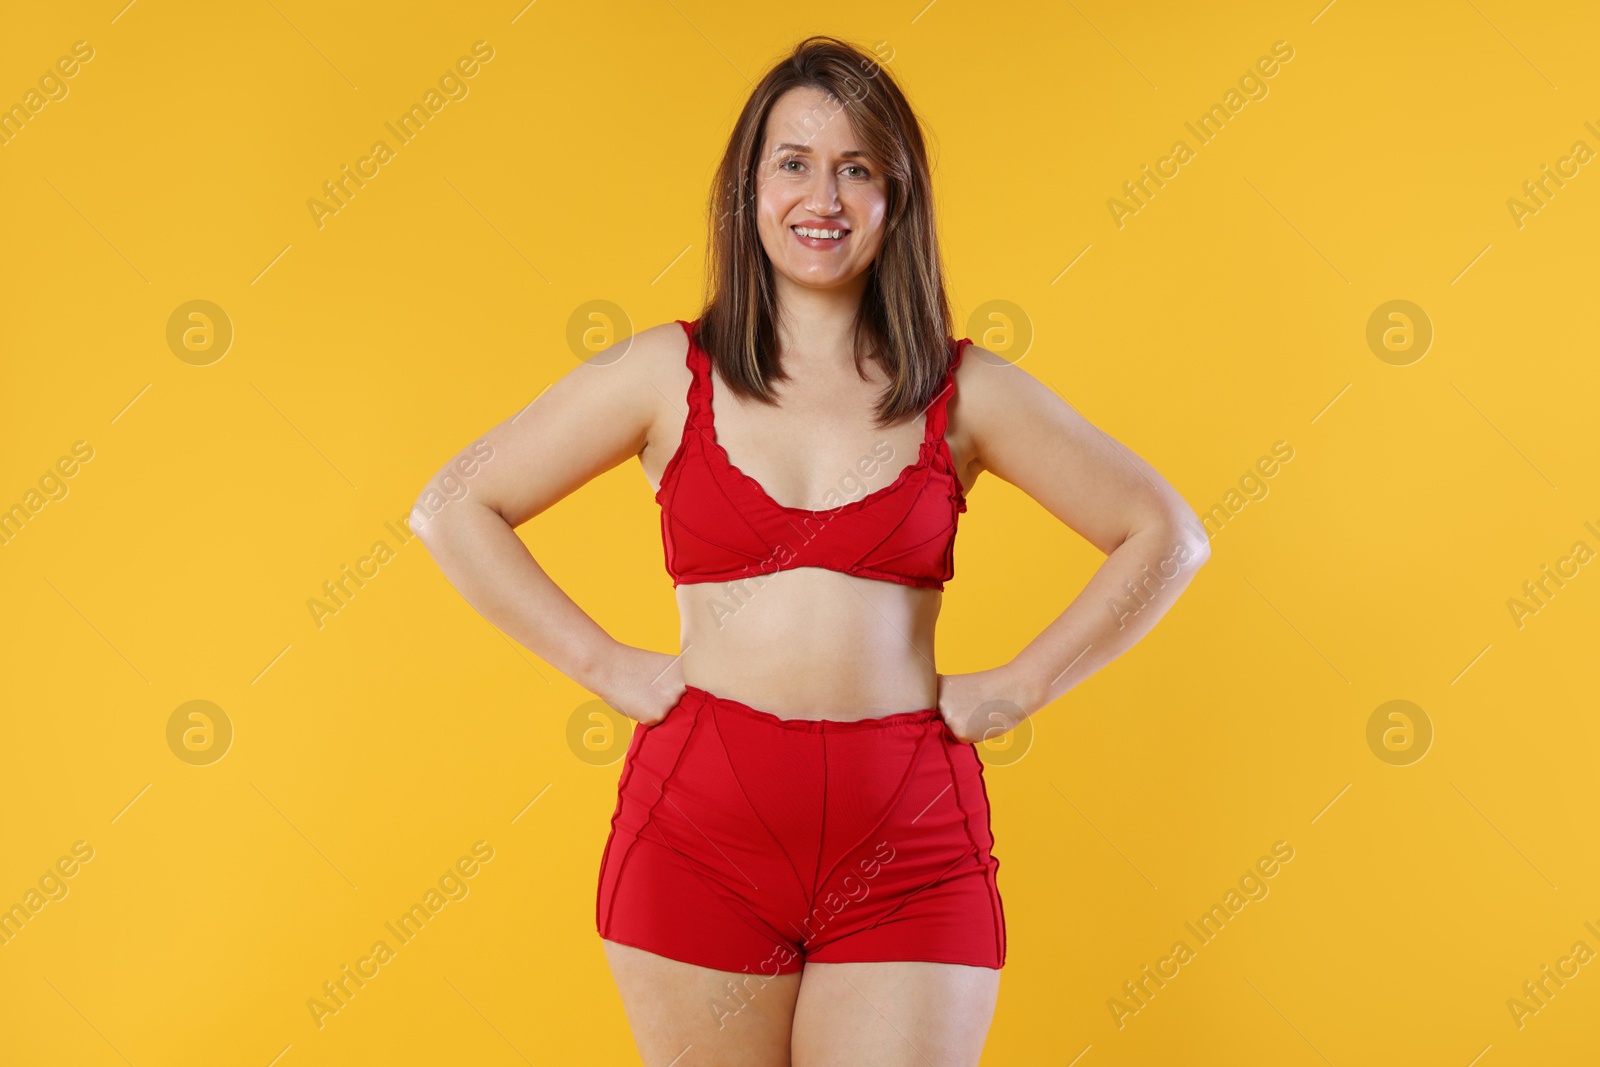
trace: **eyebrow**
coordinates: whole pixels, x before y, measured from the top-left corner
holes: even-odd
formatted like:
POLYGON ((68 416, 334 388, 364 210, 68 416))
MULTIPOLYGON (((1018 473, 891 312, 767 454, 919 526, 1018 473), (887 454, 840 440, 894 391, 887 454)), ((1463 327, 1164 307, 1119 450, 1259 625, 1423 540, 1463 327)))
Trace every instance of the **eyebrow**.
MULTIPOLYGON (((772 150, 773 155, 787 150, 810 154, 811 150, 810 146, 786 142, 776 145, 772 150)), ((867 154, 860 150, 850 149, 838 154, 843 158, 865 158, 867 154)))

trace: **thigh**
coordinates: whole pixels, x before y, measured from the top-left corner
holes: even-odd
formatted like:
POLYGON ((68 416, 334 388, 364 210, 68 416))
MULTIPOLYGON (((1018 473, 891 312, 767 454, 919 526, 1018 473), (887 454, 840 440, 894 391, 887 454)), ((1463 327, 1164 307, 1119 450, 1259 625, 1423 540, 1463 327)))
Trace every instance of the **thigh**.
POLYGON ((802 974, 769 975, 722 971, 676 961, 635 947, 602 939, 602 944, 619 991, 644 1067, 744 1067, 789 1067, 791 1026, 802 974))
POLYGON ((1001 971, 987 967, 914 961, 866 963, 807 963, 802 972, 798 999, 794 1009, 792 1041, 793 1067, 864 1063, 894 1067, 966 1067, 978 1064, 996 1006, 1001 971))

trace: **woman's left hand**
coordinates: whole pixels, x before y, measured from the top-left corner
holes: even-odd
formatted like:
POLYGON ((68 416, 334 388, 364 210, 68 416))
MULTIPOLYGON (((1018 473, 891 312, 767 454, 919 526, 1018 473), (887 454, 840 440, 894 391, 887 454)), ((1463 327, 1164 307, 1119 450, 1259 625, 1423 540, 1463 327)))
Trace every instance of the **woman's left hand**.
POLYGON ((972 673, 938 676, 938 706, 942 717, 954 736, 963 743, 973 744, 1002 735, 1015 727, 1043 705, 1013 667, 1008 665, 972 673))

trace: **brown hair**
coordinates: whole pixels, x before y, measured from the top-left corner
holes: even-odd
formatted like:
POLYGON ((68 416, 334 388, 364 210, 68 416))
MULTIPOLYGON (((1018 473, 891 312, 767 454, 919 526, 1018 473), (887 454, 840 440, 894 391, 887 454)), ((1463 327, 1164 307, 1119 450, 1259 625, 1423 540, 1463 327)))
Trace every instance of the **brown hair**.
POLYGON ((941 387, 950 361, 952 318, 943 280, 928 159, 919 122, 893 78, 871 56, 835 37, 816 35, 803 40, 756 84, 737 121, 714 180, 710 201, 707 283, 709 296, 701 312, 696 339, 734 393, 776 404, 770 383, 789 380, 778 362, 777 306, 772 264, 760 242, 755 209, 756 181, 766 121, 776 101, 792 88, 815 87, 829 94, 828 107, 847 116, 869 158, 887 175, 885 234, 871 266, 855 324, 856 365, 859 374, 863 358, 878 361, 892 381, 877 407, 878 424, 886 427, 927 408, 941 387))

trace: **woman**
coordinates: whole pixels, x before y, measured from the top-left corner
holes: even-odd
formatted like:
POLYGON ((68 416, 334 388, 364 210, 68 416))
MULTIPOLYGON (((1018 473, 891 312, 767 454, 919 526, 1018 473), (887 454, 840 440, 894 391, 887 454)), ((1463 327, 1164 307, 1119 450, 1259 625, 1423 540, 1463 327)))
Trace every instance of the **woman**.
POLYGON ((952 335, 935 234, 930 172, 918 123, 894 81, 866 55, 835 38, 810 37, 758 83, 739 119, 716 179, 711 230, 712 293, 699 318, 655 325, 578 367, 486 437, 495 457, 473 475, 471 492, 418 529, 448 579, 493 623, 635 721, 597 892, 597 926, 645 1064, 976 1064, 995 1008, 1006 937, 976 742, 1006 732, 1125 651, 1157 622, 1209 553, 1192 511, 1153 469, 1097 431, 1029 373, 952 335), (982 470, 1011 482, 1108 555, 1080 597, 1009 663, 973 674, 939 675, 934 666, 934 631, 959 513, 982 470), (636 455, 657 491, 666 557, 682 618, 680 655, 620 645, 552 583, 512 531, 595 476, 636 455))

